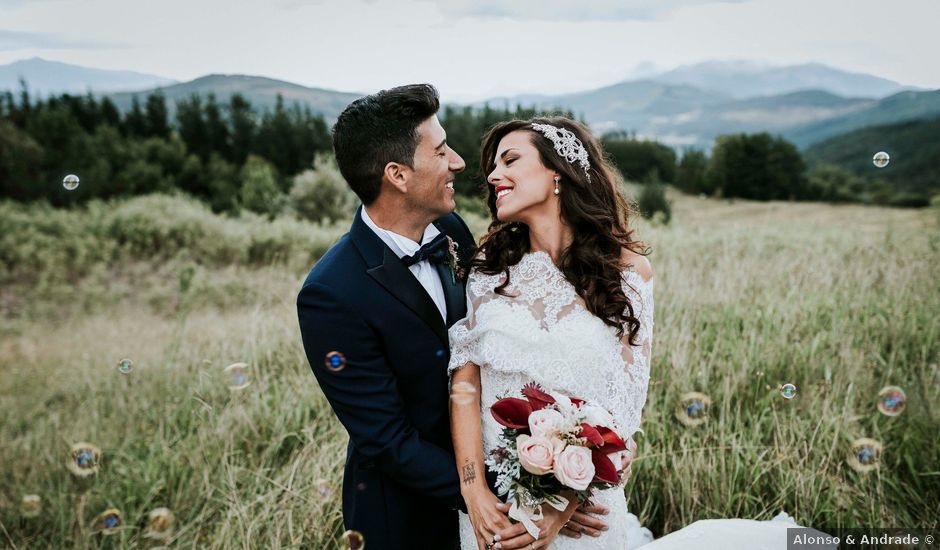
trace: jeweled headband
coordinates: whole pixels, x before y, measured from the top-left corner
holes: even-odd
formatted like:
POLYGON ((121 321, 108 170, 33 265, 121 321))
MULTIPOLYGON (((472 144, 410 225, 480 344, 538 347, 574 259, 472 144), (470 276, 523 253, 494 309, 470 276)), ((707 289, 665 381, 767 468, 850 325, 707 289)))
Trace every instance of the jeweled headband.
POLYGON ((584 171, 588 181, 590 181, 590 177, 589 172, 590 166, 588 154, 583 144, 572 132, 567 129, 547 124, 532 124, 532 129, 541 133, 552 142, 557 153, 571 164, 577 161, 584 171))

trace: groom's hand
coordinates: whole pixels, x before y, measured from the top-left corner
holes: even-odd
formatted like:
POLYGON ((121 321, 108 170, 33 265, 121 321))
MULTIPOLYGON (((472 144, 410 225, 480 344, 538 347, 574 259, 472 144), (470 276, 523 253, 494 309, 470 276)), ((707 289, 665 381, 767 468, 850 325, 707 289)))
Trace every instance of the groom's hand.
POLYGON ((584 534, 594 537, 599 537, 601 533, 609 528, 606 522, 587 514, 596 514, 605 515, 610 512, 606 507, 592 502, 577 509, 570 519, 561 530, 559 534, 572 538, 579 538, 584 534))

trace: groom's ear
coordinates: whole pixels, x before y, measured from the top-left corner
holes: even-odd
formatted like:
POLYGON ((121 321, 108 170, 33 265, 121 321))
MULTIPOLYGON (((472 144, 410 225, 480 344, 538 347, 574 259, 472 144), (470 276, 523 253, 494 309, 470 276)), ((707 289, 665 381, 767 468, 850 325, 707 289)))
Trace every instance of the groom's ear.
POLYGON ((407 192, 407 185, 411 172, 411 168, 406 165, 394 162, 390 162, 386 164, 384 171, 383 179, 403 194, 407 192))

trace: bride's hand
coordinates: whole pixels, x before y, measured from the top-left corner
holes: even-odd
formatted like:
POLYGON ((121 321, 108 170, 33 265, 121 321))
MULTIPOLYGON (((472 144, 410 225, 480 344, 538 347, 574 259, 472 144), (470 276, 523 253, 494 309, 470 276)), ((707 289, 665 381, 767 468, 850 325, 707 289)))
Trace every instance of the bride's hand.
MULTIPOLYGON (((514 526, 519 534, 510 538, 502 538, 497 548, 504 550, 538 550, 546 548, 551 545, 561 530, 573 515, 577 508, 577 499, 573 493, 561 493, 569 500, 569 505, 566 510, 560 511, 546 504, 542 506, 543 519, 535 522, 539 529, 539 539, 534 539, 524 528, 520 529, 521 523, 514 526)), ((508 503, 499 507, 500 509, 508 511, 508 503)))
POLYGON ((511 527, 511 523, 507 515, 496 507, 503 502, 486 487, 483 487, 464 494, 464 499, 477 542, 479 550, 487 550, 492 547, 493 541, 495 534, 501 530, 511 527))
POLYGON ((636 455, 637 445, 631 436, 626 442, 626 449, 622 451, 618 451, 607 455, 617 468, 618 476, 617 486, 625 486, 631 475, 631 467, 636 455))

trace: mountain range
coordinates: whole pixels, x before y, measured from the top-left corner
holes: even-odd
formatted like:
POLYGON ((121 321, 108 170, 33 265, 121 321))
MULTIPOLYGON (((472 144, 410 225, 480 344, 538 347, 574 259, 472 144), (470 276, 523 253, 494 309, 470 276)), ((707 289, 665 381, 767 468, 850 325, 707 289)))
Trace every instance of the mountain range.
POLYGON ((129 90, 140 90, 175 84, 175 80, 158 76, 130 71, 120 71, 91 68, 34 57, 0 66, 0 90, 19 90, 21 78, 25 81, 31 94, 42 96, 61 93, 84 94, 90 91, 97 94, 129 90))
MULTIPOLYGON (((767 131, 780 134, 804 148, 835 135, 870 126, 940 115, 940 91, 923 91, 879 77, 845 71, 815 63, 778 67, 746 61, 714 61, 687 66, 587 91, 557 95, 522 95, 492 98, 472 105, 512 106, 519 105, 569 109, 586 120, 596 132, 627 131, 677 147, 710 148, 715 136, 728 133, 767 131)), ((19 77, 24 77, 30 87, 50 93, 85 93, 89 90, 110 96, 123 111, 130 108, 134 94, 142 100, 150 93, 159 89, 167 99, 172 114, 175 102, 192 94, 213 94, 224 104, 233 93, 241 93, 260 109, 272 109, 279 94, 288 105, 295 102, 323 115, 331 122, 347 104, 362 94, 315 88, 259 76, 214 74, 184 82, 138 73, 92 69, 34 58, 0 67, 0 89, 19 89, 19 77)))

